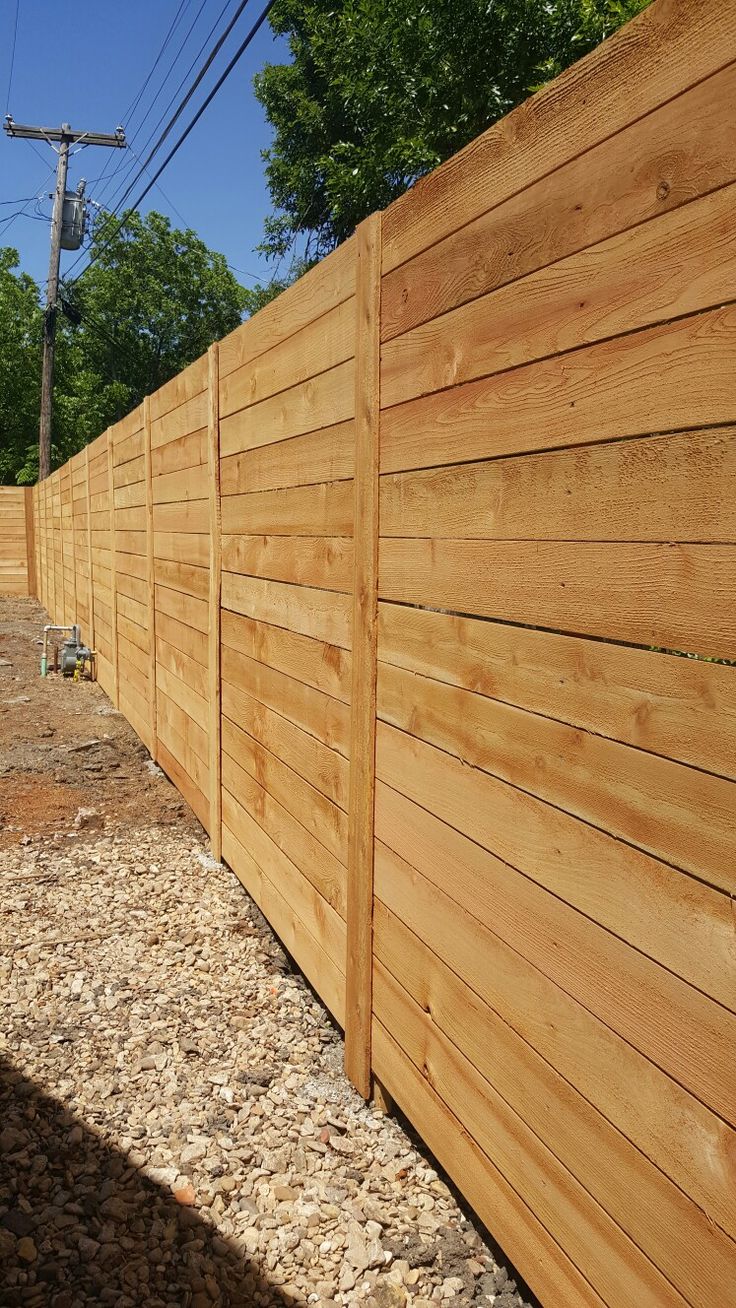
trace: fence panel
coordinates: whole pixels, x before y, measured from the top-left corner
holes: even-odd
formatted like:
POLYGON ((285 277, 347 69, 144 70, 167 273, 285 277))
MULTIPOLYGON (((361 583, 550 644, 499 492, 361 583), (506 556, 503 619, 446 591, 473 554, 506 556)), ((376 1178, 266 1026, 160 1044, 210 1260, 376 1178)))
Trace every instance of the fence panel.
POLYGON ((346 883, 350 734, 355 376, 355 243, 353 239, 264 311, 262 333, 253 319, 221 345, 219 390, 222 528, 222 844, 225 855, 340 1022, 344 1021, 346 883))
POLYGON ((27 493, 24 487, 0 487, 0 593, 8 595, 26 595, 31 590, 28 561, 27 514, 27 493))
MULTIPOLYGON (((384 229, 375 880, 374 1066, 462 1186, 468 1164, 456 1132, 468 1131, 488 1177, 480 1210, 493 1230, 508 1229, 514 1258, 544 1299, 581 1294, 581 1276, 602 1301, 708 1305, 722 1296, 735 1236, 729 1159, 736 1113, 732 1060, 736 979, 730 897, 734 888, 734 674, 730 667, 678 658, 674 651, 732 660, 735 644, 734 391, 736 247, 730 218, 736 158, 725 129, 736 73, 733 62, 695 86, 694 64, 684 55, 672 69, 678 95, 555 168, 503 150, 525 108, 486 135, 485 155, 495 138, 494 184, 481 211, 474 150, 452 162, 441 218, 434 208, 444 169, 397 204, 384 229), (716 703, 721 724, 704 752, 702 729, 716 703)), ((552 125, 565 106, 563 78, 552 125)))

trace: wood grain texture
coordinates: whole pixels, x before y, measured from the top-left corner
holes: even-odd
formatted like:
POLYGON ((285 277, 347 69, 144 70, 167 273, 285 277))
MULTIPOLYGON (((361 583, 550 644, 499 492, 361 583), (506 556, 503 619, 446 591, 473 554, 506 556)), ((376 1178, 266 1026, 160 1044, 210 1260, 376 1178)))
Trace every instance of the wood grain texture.
POLYGON ((628 541, 733 543, 736 539, 736 510, 727 489, 736 475, 736 428, 729 427, 616 442, 384 476, 381 481, 381 531, 383 536, 479 539, 628 541))
POLYGON ((110 617, 113 688, 112 700, 115 706, 119 708, 119 676, 117 638, 117 623, 118 603, 116 585, 116 544, 117 516, 114 503, 114 427, 107 430, 107 449, 108 471, 107 496, 109 519, 110 548, 111 590, 110 617))
POLYGON ((379 595, 383 599, 614 640, 732 660, 736 657, 736 546, 671 545, 545 541, 504 542, 444 540, 438 548, 432 539, 410 540, 381 539, 379 569, 379 595))
MULTIPOLYGON (((541 715, 386 664, 379 664, 378 685, 378 718, 424 740, 532 796, 539 798, 601 830, 723 889, 736 895, 736 878, 733 855, 736 836, 736 783, 644 752, 541 715)), ((736 937, 725 970, 732 1008, 736 1006, 736 937)), ((663 877, 677 883, 670 869, 661 869, 663 877)), ((662 883, 658 895, 666 896, 666 885, 662 883)))
POLYGON ((564 1304, 566 1308, 604 1308, 604 1302, 523 1200, 463 1126, 462 1121, 441 1099, 428 1080, 404 1052, 398 1042, 377 1017, 373 1020, 373 1044, 376 1072, 396 1102, 411 1118, 441 1164, 462 1190, 480 1216, 495 1233, 504 1248, 517 1248, 516 1265, 529 1284, 550 1304, 564 1304))
POLYGON ((154 547, 153 494, 153 482, 151 448, 151 418, 150 397, 146 396, 143 402, 144 457, 145 494, 146 518, 146 593, 148 616, 149 663, 148 672, 148 703, 150 750, 153 760, 157 760, 157 705, 156 682, 156 621, 154 547))
MULTIPOLYGON (((432 811, 425 820, 443 851, 455 850, 445 863, 456 871, 455 881, 437 878, 450 895, 462 896, 463 905, 572 996, 727 1121, 736 1125, 736 1094, 730 1067, 724 1066, 723 1052, 734 1038, 736 1016, 573 909, 504 860, 501 845, 508 832, 496 839, 495 822, 503 829, 504 813, 497 818, 493 783, 437 750, 379 723, 376 775, 388 786, 432 811), (401 770, 413 769, 411 778, 404 778, 401 770)), ((600 864, 592 863, 585 869, 591 881, 598 882, 600 864)), ((546 841, 554 841, 553 814, 546 841)), ((606 899, 605 886, 599 883, 600 899, 606 899)), ((515 852, 517 865, 525 861, 515 852)))
POLYGON ((208 600, 209 605, 208 686, 209 718, 208 731, 209 747, 210 810, 208 827, 213 857, 220 861, 222 849, 221 707, 221 670, 220 666, 221 632, 222 529, 221 522, 220 473, 220 417, 219 346, 213 343, 208 350, 208 475, 210 531, 209 583, 208 600))
POLYGON ((424 1046, 424 1028, 438 1028, 488 1080, 632 1240, 697 1308, 709 1308, 733 1273, 736 1246, 692 1202, 546 1062, 404 924, 379 903, 376 909, 376 1018, 396 1033, 400 1043, 415 1053, 424 1046), (409 1042, 403 1038, 408 1023, 400 1021, 394 998, 402 1009, 405 1003, 393 980, 418 1004, 423 1016, 414 1015, 414 1030, 409 1042), (606 1159, 606 1169, 599 1166, 602 1154, 606 1159), (548 1112, 549 1103, 555 1104, 555 1113, 548 1112))
POLYGON ((567 446, 575 446, 656 432, 729 424, 734 420, 733 398, 726 381, 736 346, 736 306, 731 305, 620 337, 398 405, 382 413, 382 472, 393 472, 567 446))
MULTIPOLYGON (((520 954, 498 934, 451 897, 452 883, 443 890, 413 866, 419 860, 426 869, 423 850, 411 850, 403 843, 404 858, 384 845, 380 805, 377 809, 376 899, 420 935, 430 949, 453 968, 462 956, 463 980, 550 1064, 701 1208, 707 1217, 733 1238, 735 1227, 732 1201, 734 1130, 723 1121, 520 954)), ((397 832, 391 836, 394 844, 402 837, 397 832)), ((457 1112, 462 1116, 462 1102, 456 1102, 457 1112)))
MULTIPOLYGON (((542 353, 556 353, 567 341, 580 342, 590 330, 605 336, 731 298, 717 293, 719 259, 723 260, 723 291, 732 279, 733 243, 723 209, 734 202, 727 191, 711 196, 706 193, 728 186, 736 176, 736 150, 721 110, 736 94, 736 69, 732 65, 527 188, 416 257, 385 279, 385 304, 382 317, 383 339, 407 333, 415 340, 426 333, 411 330, 435 318, 440 333, 451 318, 457 325, 459 371, 467 350, 474 352, 465 335, 465 327, 480 327, 479 355, 488 347, 488 328, 498 340, 500 367, 510 351, 523 357, 527 333, 509 332, 507 314, 512 297, 518 311, 529 316, 529 356, 553 336, 558 348, 542 346, 542 353), (482 308, 467 303, 495 291, 482 308), (468 313, 449 313, 466 302, 468 313)), ((388 348, 390 359, 403 351, 388 348)))
POLYGON ((697 0, 659 0, 616 34, 558 77, 425 178, 387 209, 384 222, 383 269, 385 273, 489 210, 489 196, 497 205, 626 127, 734 60, 736 53, 736 18, 730 0, 717 0, 705 7, 697 0))
POLYGON ((736 680, 730 667, 634 648, 389 603, 379 603, 379 656, 382 661, 542 714, 656 754, 736 779, 736 680))
POLYGON ((345 1067, 347 1075, 366 1100, 371 1096, 372 947, 376 696, 379 500, 380 412, 381 215, 375 215, 357 228, 356 339, 354 526, 353 624, 347 916, 345 1067))

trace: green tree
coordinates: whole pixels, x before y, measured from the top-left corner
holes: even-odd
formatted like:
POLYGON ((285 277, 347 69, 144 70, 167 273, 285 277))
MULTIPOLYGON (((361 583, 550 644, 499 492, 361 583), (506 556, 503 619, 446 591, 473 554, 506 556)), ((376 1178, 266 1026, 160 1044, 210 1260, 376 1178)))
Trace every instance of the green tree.
POLYGON ((287 37, 293 61, 268 65, 255 77, 255 90, 274 132, 273 145, 263 153, 274 212, 267 220, 261 249, 273 258, 281 258, 299 236, 306 236, 306 259, 321 257, 349 235, 360 220, 388 203, 527 97, 530 92, 583 55, 649 2, 636 0, 279 0, 269 17, 274 32, 287 37))
MULTIPOLYGON (((192 230, 174 230, 166 217, 152 211, 144 218, 135 212, 128 215, 124 229, 110 217, 97 224, 92 243, 98 258, 77 282, 61 289, 61 299, 78 312, 78 324, 60 313, 58 318, 52 435, 52 464, 55 468, 207 350, 207 346, 239 325, 246 307, 246 293, 233 276, 223 256, 208 249, 192 230)), ((42 322, 38 288, 29 276, 18 272, 18 252, 0 248, 0 482, 33 482, 37 479, 42 322)))
POLYGON ((145 218, 132 211, 121 229, 119 219, 107 218, 96 226, 92 248, 97 257, 83 277, 65 292, 82 317, 79 327, 64 327, 68 360, 65 386, 57 398, 60 435, 77 423, 80 439, 77 449, 204 353, 210 344, 237 327, 246 307, 246 294, 229 269, 224 256, 209 249, 192 230, 175 230, 165 216, 151 211, 145 218))
POLYGON ((18 271, 19 257, 15 248, 0 248, 0 484, 34 480, 37 469, 37 449, 40 394, 40 374, 42 317, 39 305, 38 288, 31 277, 18 271))

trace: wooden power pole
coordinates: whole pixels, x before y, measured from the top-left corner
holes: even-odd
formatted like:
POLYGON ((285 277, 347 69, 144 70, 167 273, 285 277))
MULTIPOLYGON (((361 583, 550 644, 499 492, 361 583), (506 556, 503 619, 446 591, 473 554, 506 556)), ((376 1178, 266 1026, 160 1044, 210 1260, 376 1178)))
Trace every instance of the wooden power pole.
MULTIPOLYGON (((51 246, 44 321, 39 440, 39 482, 44 480, 50 475, 51 451, 51 429, 54 363, 60 257, 70 145, 78 143, 116 148, 126 148, 124 129, 118 128, 114 134, 107 134, 73 131, 68 124, 63 124, 59 130, 16 124, 9 114, 5 119, 4 128, 9 137, 13 137, 59 143, 55 190, 51 226, 51 246)), ((64 247, 73 249, 81 246, 81 234, 78 242, 64 247)))

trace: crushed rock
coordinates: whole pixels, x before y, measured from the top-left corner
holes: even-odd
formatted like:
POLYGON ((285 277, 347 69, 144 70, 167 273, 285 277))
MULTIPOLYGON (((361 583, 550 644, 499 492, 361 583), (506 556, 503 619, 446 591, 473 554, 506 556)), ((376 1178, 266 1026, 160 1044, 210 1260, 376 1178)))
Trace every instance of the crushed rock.
MULTIPOLYGON (((205 836, 164 804, 161 822, 117 823, 109 799, 103 828, 91 817, 75 825, 76 800, 59 832, 0 849, 0 1305, 46 1308, 197 1308, 300 1304, 430 1308, 438 1302, 516 1308, 523 1302, 514 1282, 461 1210, 447 1184, 399 1123, 366 1106, 343 1075, 341 1036, 233 874, 212 858, 205 836)), ((99 705, 93 697, 74 727, 82 740, 99 705)))

